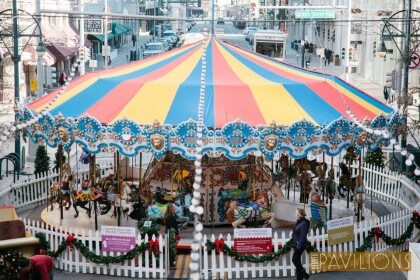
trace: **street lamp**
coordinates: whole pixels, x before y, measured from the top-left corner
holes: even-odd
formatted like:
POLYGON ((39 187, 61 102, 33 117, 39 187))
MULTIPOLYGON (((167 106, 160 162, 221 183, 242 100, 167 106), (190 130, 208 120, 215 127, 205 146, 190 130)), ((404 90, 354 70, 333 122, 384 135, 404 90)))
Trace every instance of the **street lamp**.
POLYGON ((380 45, 377 50, 377 55, 382 58, 385 58, 387 53, 387 49, 385 45, 385 42, 383 41, 381 41, 380 45))
MULTIPOLYGON (((386 57, 387 49, 384 40, 387 39, 392 39, 402 58, 403 66, 403 73, 404 77, 402 85, 402 111, 405 115, 408 104, 409 68, 412 58, 412 51, 410 51, 410 47, 411 39, 415 37, 420 37, 417 30, 412 30, 411 26, 412 16, 412 12, 420 13, 419 10, 412 9, 412 0, 407 0, 406 5, 407 9, 396 12, 385 21, 381 34, 381 44, 377 51, 379 57, 386 57), (394 38, 402 38, 404 41, 404 49, 400 49, 394 38), (392 21, 405 23, 405 29, 396 27, 392 22, 392 21), (405 18, 397 18, 397 15, 405 13, 405 18), (387 34, 383 33, 387 30, 387 34)), ((407 138, 406 132, 403 132, 401 136, 401 149, 405 151, 407 138)), ((402 156, 402 171, 405 171, 405 156, 402 156)), ((404 118, 404 122, 402 126, 407 126, 407 118, 404 118)))
MULTIPOLYGON (((0 18, 3 18, 3 23, 7 23, 7 19, 11 21, 12 31, 10 31, 6 28, 0 28, 0 40, 5 48, 11 56, 14 66, 14 94, 15 104, 20 104, 19 76, 20 78, 19 64, 21 60, 21 56, 30 42, 32 37, 39 37, 39 42, 36 51, 41 57, 45 54, 46 50, 45 46, 42 41, 42 33, 39 21, 31 14, 26 11, 17 8, 17 0, 13 0, 12 9, 4 10, 0 12, 0 18), (31 24, 19 31, 19 17, 26 19, 32 19, 34 23, 31 24), (25 44, 20 45, 18 39, 22 37, 28 38, 25 44), (7 38, 11 38, 13 43, 13 51, 6 41, 7 38), (31 28, 35 23, 35 26, 32 30, 31 28), (38 29, 38 34, 35 34, 38 29)), ((15 140, 15 152, 19 160, 18 163, 18 170, 20 170, 22 161, 21 156, 21 148, 20 135, 17 133, 15 140)), ((38 71, 42 71, 42 69, 38 69, 38 71)))

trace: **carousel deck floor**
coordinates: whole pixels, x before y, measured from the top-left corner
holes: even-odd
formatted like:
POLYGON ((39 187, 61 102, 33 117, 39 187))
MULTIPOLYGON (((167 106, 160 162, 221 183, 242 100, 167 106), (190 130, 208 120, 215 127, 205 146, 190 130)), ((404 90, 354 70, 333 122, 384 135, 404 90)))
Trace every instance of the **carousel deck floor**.
MULTIPOLYGON (((57 204, 55 204, 53 212, 48 208, 43 209, 41 216, 42 221, 49 225, 59 228, 60 226, 65 227, 74 232, 77 229, 80 235, 84 229, 86 233, 90 230, 95 232, 95 218, 93 214, 90 219, 84 209, 80 209, 79 218, 74 218, 75 211, 72 207, 69 211, 63 210, 63 220, 60 219, 60 210, 57 204)), ((333 199, 333 219, 354 215, 353 208, 353 204, 351 201, 349 208, 346 207, 347 203, 345 199, 333 199)), ((225 227, 217 226, 212 227, 210 226, 205 227, 203 232, 209 239, 213 233, 216 238, 221 234, 225 236, 229 233, 233 236, 233 228, 227 224, 225 227)), ((178 245, 179 249, 190 249, 193 239, 193 227, 189 226, 187 229, 180 231, 182 238, 178 245)), ((98 215, 98 230, 102 225, 113 226, 117 226, 117 218, 112 217, 113 212, 112 210, 105 215, 98 215)), ((136 227, 137 221, 123 217, 121 219, 121 226, 136 227)), ((291 230, 291 225, 273 229, 280 235, 284 231, 287 237, 291 230)), ((366 207, 363 213, 363 215, 367 221, 378 216, 374 213, 371 217, 371 212, 366 207)), ((289 200, 299 201, 299 193, 296 191, 296 195, 291 191, 289 200)), ((165 233, 165 228, 163 225, 160 230, 161 235, 165 233)), ((308 207, 306 210, 310 211, 308 207)))

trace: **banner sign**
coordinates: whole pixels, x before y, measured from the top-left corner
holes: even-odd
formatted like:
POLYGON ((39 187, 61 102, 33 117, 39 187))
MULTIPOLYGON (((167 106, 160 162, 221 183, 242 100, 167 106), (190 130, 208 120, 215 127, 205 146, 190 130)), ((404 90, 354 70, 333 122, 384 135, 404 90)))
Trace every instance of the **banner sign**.
POLYGON ((296 10, 295 13, 295 18, 298 19, 335 19, 335 10, 296 10))
POLYGON ((106 226, 101 226, 102 247, 102 251, 115 252, 128 252, 136 246, 135 235, 135 227, 128 227, 106 226))
POLYGON ((353 216, 349 216, 349 217, 331 220, 327 222, 327 226, 328 242, 330 246, 338 244, 343 243, 354 241, 355 238, 354 233, 354 225, 353 216))
POLYGON ((234 246, 236 251, 240 254, 265 254, 272 253, 272 228, 249 228, 245 229, 234 229, 234 246))
POLYGON ((101 19, 85 19, 84 22, 84 30, 85 34, 103 34, 103 20, 101 19))

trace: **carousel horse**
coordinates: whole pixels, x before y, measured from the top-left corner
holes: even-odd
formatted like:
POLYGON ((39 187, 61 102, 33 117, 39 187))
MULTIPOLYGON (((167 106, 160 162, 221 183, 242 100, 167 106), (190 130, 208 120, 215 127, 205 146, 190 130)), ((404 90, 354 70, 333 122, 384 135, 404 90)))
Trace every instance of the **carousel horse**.
MULTIPOLYGON (((177 217, 177 222, 182 223, 182 228, 186 228, 190 220, 190 218, 185 216, 184 215, 185 208, 187 208, 191 205, 192 195, 190 194, 185 194, 184 203, 186 204, 182 205, 181 202, 180 196, 176 198, 174 204, 173 202, 175 209, 175 213, 177 217)), ((163 203, 161 203, 157 201, 156 200, 154 204, 148 206, 147 211, 147 217, 153 220, 163 220, 168 206, 171 202, 163 203)))
POLYGON ((295 164, 290 164, 288 155, 282 155, 280 158, 279 162, 279 166, 280 172, 274 173, 273 176, 273 183, 277 182, 281 185, 279 186, 286 184, 288 180, 295 179, 297 178, 298 170, 295 164))
POLYGON ((133 210, 133 207, 131 203, 131 198, 132 190, 130 186, 127 182, 126 182, 121 183, 123 184, 121 194, 118 194, 116 198, 116 201, 119 201, 124 217, 125 216, 129 215, 133 210))
POLYGON ((84 180, 82 184, 82 188, 81 190, 77 192, 74 198, 73 208, 74 208, 76 213, 74 216, 76 219, 79 215, 79 212, 77 207, 80 207, 86 210, 86 214, 90 217, 91 217, 91 208, 86 206, 95 199, 95 195, 94 190, 90 185, 90 181, 88 180, 84 180))
MULTIPOLYGON (((341 192, 344 190, 344 192, 350 192, 350 191, 354 194, 355 189, 357 181, 357 176, 353 177, 351 177, 351 173, 349 169, 345 163, 341 162, 339 166, 341 170, 341 175, 339 179, 339 182, 338 191, 341 197, 345 198, 345 193, 341 192)), ((353 194, 350 199, 353 200, 353 194)))
POLYGON ((320 174, 318 172, 317 167, 321 165, 322 167, 323 165, 323 170, 325 170, 327 169, 327 165, 324 161, 324 163, 319 162, 315 159, 313 160, 309 160, 305 158, 301 159, 295 159, 294 163, 297 169, 298 169, 298 173, 300 173, 304 171, 311 171, 314 175, 314 177, 319 177, 320 174))
POLYGON ((245 191, 238 189, 227 189, 221 188, 218 193, 219 198, 217 211, 220 217, 220 222, 223 222, 226 218, 226 210, 229 209, 229 204, 231 200, 240 201, 238 202, 244 204, 248 203, 249 194, 245 191))
POLYGON ((69 210, 71 206, 71 192, 73 181, 73 174, 70 167, 67 163, 64 163, 62 169, 61 186, 60 188, 60 183, 57 182, 53 184, 53 185, 50 189, 50 198, 49 200, 51 212, 53 209, 54 202, 55 200, 58 204, 63 203, 63 205, 66 205, 65 210, 69 210))
POLYGON ((305 171, 303 171, 303 172, 299 174, 297 179, 301 188, 300 198, 300 202, 303 203, 308 203, 309 194, 311 191, 312 176, 311 176, 309 172, 305 171))
POLYGON ((230 206, 226 214, 227 218, 234 228, 241 228, 245 227, 244 223, 250 219, 260 219, 264 222, 263 227, 269 227, 274 219, 274 213, 269 211, 269 201, 274 199, 270 198, 270 193, 268 190, 264 190, 260 192, 255 202, 250 203, 246 205, 242 205, 238 204, 238 202, 234 200, 230 202, 230 206))
POLYGON ((311 214, 310 224, 312 229, 317 229, 321 230, 322 228, 326 229, 328 217, 327 219, 327 207, 324 201, 321 200, 321 197, 319 193, 315 192, 311 194, 310 204, 311 214))
POLYGON ((106 214, 111 210, 112 204, 111 200, 108 196, 108 192, 110 187, 110 185, 108 181, 101 181, 100 183, 96 185, 95 190, 95 196, 94 200, 99 204, 100 212, 101 216, 106 214))

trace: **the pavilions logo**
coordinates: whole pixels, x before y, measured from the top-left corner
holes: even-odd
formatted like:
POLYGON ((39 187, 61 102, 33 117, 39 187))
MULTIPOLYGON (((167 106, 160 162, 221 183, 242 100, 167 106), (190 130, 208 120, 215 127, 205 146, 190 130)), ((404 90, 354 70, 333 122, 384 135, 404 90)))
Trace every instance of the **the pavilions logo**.
POLYGON ((310 254, 310 269, 315 272, 336 271, 411 271, 411 252, 314 252, 310 254))

